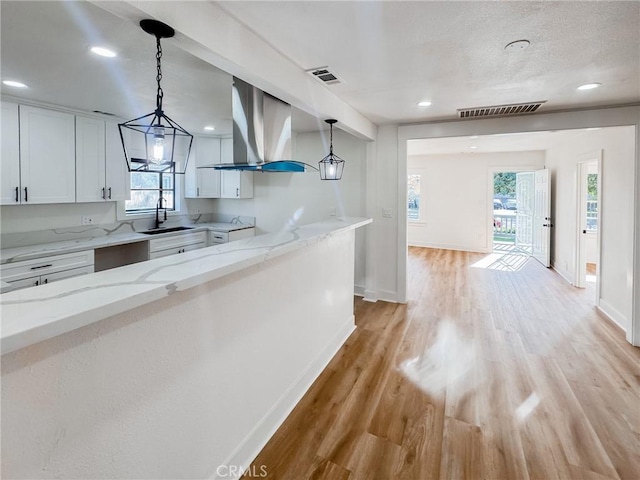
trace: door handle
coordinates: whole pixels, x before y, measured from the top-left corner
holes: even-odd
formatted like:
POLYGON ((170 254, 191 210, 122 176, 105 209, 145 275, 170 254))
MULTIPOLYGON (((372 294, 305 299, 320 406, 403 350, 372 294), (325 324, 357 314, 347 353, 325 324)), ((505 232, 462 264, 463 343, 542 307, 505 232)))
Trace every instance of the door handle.
POLYGON ((27 187, 24 187, 25 198, 25 202, 28 202, 28 191, 27 187))
POLYGON ((542 224, 543 227, 553 227, 553 224, 549 223, 550 224, 542 224))
POLYGON ((102 196, 103 200, 106 199, 106 194, 104 186, 101 190, 102 190, 102 196))
POLYGON ((19 187, 15 187, 15 202, 18 203, 19 201, 19 187))
POLYGON ((588 232, 585 230, 583 230, 582 233, 585 234, 588 232))
POLYGON ((239 188, 237 188, 236 191, 236 197, 239 197, 239 188))
POLYGON ((108 198, 111 199, 112 197, 112 189, 110 186, 108 189, 108 198))

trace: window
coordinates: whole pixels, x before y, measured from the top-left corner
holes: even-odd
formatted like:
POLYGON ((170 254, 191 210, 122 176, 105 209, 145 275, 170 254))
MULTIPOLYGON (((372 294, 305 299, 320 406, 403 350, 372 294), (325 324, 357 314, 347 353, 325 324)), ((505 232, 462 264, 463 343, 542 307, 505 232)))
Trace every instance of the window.
POLYGON ((598 223, 598 203, 597 180, 598 174, 587 174, 587 194, 586 217, 586 229, 593 232, 597 231, 598 223))
POLYGON ((168 210, 175 210, 175 174, 171 173, 153 172, 131 172, 131 199, 125 202, 125 209, 127 213, 134 213, 155 210, 161 196, 163 198, 161 208, 165 208, 168 210))
POLYGON ((421 179, 421 174, 408 174, 408 217, 409 221, 419 221, 421 217, 420 212, 421 179))

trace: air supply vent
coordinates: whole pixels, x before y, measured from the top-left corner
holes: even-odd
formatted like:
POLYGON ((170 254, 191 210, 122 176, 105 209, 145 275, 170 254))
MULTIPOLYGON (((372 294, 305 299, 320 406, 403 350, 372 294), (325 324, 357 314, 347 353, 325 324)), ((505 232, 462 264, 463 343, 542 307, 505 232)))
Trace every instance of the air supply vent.
POLYGON ((323 83, 329 85, 340 83, 342 83, 341 79, 339 79, 337 75, 329 70, 329 67, 325 66, 326 67, 319 67, 311 69, 305 71, 323 83))
POLYGON ((459 118, 469 118, 495 116, 501 116, 525 114, 532 113, 538 110, 547 101, 538 101, 538 102, 504 105, 479 107, 462 109, 458 109, 459 118))

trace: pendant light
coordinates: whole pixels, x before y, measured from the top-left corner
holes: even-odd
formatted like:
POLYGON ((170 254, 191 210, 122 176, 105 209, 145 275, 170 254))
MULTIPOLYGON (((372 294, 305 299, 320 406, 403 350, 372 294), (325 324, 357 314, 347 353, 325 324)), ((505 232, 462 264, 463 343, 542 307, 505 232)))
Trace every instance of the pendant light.
POLYGON ((162 102, 163 100, 161 60, 162 56, 161 38, 171 38, 176 34, 173 28, 161 22, 150 19, 140 20, 140 27, 147 33, 156 37, 157 51, 156 55, 157 73, 156 80, 157 84, 156 109, 151 113, 120 124, 119 129, 125 157, 129 171, 150 172, 163 172, 184 174, 189 157, 193 140, 193 136, 164 113, 162 102))
POLYGON ((321 180, 340 180, 343 172, 345 161, 333 153, 332 134, 333 124, 337 123, 337 120, 333 119, 328 119, 324 121, 330 125, 330 150, 329 154, 319 161, 319 168, 321 180))

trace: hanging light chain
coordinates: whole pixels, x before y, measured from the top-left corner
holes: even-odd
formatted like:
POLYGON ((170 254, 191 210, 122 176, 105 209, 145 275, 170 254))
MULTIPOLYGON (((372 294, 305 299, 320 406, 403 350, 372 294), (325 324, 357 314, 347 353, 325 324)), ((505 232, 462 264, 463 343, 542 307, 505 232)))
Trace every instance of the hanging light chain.
POLYGON ((333 159, 333 130, 333 126, 334 125, 330 124, 330 148, 331 162, 333 159))
POLYGON ((161 67, 162 49, 161 45, 160 36, 156 36, 157 42, 157 51, 156 55, 157 65, 157 75, 156 79, 157 83, 157 94, 156 105, 157 109, 161 110, 162 108, 163 91, 161 86, 162 72, 161 67))

